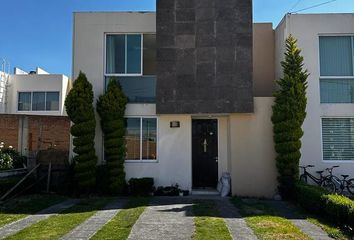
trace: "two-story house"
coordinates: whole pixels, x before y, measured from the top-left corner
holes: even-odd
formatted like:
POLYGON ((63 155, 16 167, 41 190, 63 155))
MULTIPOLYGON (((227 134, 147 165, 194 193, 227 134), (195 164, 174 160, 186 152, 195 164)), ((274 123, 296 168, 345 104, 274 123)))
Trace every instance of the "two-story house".
POLYGON ((281 76, 280 62, 283 58, 284 48, 284 40, 290 33, 298 39, 298 45, 302 50, 305 67, 309 72, 307 95, 308 100, 307 109, 307 116, 303 125, 304 135, 302 139, 301 160, 302 165, 310 164, 317 166, 310 171, 321 170, 334 165, 340 166, 334 170, 335 175, 346 174, 354 177, 354 94, 354 47, 354 14, 287 14, 275 30, 276 38, 275 44, 276 52, 275 62, 276 66, 276 79, 281 76))

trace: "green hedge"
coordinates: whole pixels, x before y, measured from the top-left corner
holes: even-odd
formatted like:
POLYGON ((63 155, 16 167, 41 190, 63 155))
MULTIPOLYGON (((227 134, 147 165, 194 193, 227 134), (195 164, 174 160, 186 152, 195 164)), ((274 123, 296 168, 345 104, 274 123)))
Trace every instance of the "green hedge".
POLYGON ((129 186, 130 194, 136 196, 146 196, 150 194, 154 191, 154 182, 153 178, 150 178, 147 177, 143 178, 131 178, 129 181, 129 186))
POLYGON ((301 184, 296 184, 296 199, 299 204, 308 211, 316 214, 320 214, 327 218, 331 221, 354 228, 354 201, 342 195, 332 194, 320 187, 301 184))

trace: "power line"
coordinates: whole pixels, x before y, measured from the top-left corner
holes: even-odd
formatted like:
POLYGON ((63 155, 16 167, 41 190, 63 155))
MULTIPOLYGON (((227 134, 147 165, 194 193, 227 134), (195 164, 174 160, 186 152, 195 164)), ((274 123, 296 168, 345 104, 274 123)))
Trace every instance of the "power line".
POLYGON ((298 6, 298 4, 303 0, 298 0, 291 8, 288 12, 290 12, 298 6))
POLYGON ((318 4, 305 8, 292 12, 290 13, 297 13, 307 10, 321 6, 327 4, 337 1, 338 0, 332 0, 318 4))

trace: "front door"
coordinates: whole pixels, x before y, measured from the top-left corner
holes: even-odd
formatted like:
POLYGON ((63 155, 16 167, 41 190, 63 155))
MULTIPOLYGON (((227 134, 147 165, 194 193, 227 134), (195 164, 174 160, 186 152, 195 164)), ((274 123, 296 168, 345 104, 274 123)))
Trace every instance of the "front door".
POLYGON ((218 179, 218 143, 217 120, 215 119, 193 119, 192 122, 192 170, 193 188, 216 188, 218 179))

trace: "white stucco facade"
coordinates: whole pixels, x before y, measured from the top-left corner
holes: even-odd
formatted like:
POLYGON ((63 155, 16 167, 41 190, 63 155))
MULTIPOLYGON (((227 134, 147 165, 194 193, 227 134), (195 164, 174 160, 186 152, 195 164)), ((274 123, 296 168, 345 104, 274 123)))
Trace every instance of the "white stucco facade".
MULTIPOLYGON (((272 127, 270 119, 271 114, 270 110, 274 99, 270 97, 255 97, 255 113, 249 114, 223 114, 193 115, 189 114, 169 115, 156 115, 156 104, 144 104, 128 103, 125 117, 157 117, 157 161, 125 161, 126 180, 135 177, 154 177, 155 186, 168 186, 176 183, 183 189, 192 190, 192 119, 217 119, 218 143, 217 155, 218 167, 218 178, 225 172, 230 172, 232 176, 232 193, 247 196, 272 197, 276 190, 276 178, 274 158, 274 149, 272 141, 272 127), (170 123, 177 120, 180 124, 180 128, 171 128, 170 123)), ((110 33, 116 34, 143 33, 156 33, 156 13, 129 13, 123 12, 101 13, 93 13, 74 13, 73 53, 73 79, 77 78, 80 71, 84 72, 93 86, 95 101, 104 92, 105 80, 105 34, 110 33)), ((101 127, 97 124, 95 142, 96 153, 101 164, 103 161, 103 140, 101 127)), ((99 119, 96 114, 97 123, 99 119)))
POLYGON ((304 135, 302 139, 301 158, 301 165, 311 164, 317 166, 309 171, 314 172, 335 165, 341 166, 333 172, 337 175, 342 174, 348 174, 354 177, 354 161, 323 161, 321 119, 329 117, 354 117, 354 104, 321 104, 320 99, 320 71, 319 36, 333 36, 354 35, 354 14, 296 14, 292 15, 286 15, 282 21, 276 29, 276 79, 280 78, 282 71, 280 62, 283 58, 285 38, 291 34, 298 39, 298 47, 302 50, 302 54, 304 58, 305 67, 310 74, 308 81, 307 97, 308 101, 307 106, 307 115, 303 125, 304 135))

